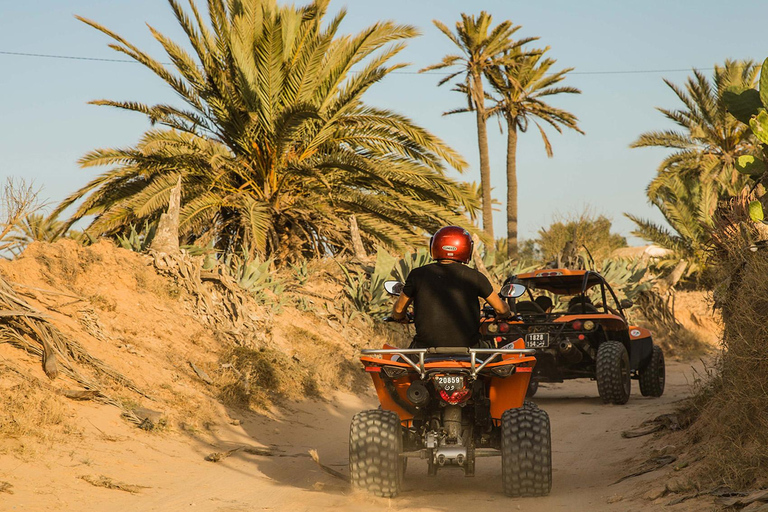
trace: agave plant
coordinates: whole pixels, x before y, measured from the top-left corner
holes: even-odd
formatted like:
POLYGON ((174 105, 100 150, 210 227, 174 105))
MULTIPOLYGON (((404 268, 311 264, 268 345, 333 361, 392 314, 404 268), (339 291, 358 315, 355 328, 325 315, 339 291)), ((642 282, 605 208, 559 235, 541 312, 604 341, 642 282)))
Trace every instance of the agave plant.
POLYGON ((345 11, 325 22, 328 0, 316 0, 304 7, 279 5, 273 0, 209 0, 207 23, 192 0, 188 12, 175 0, 168 0, 192 52, 150 27, 173 65, 164 65, 106 27, 85 18, 78 18, 113 39, 112 48, 129 56, 158 76, 181 98, 185 106, 106 100, 92 102, 144 114, 154 125, 134 147, 99 149, 86 154, 80 162, 83 167, 114 166, 60 203, 55 214, 82 200, 68 224, 87 215, 95 215, 87 233, 111 235, 131 224, 158 217, 168 203, 171 190, 181 176, 183 188, 180 228, 184 243, 206 246, 211 239, 223 254, 248 246, 255 253, 281 261, 345 251, 349 235, 348 216, 355 214, 365 244, 404 248, 422 242, 422 234, 445 224, 469 225, 465 213, 474 213, 479 203, 467 187, 445 176, 445 163, 462 171, 466 162, 436 137, 400 114, 363 103, 364 92, 402 65, 389 62, 406 46, 404 41, 418 33, 410 26, 381 21, 355 35, 337 36, 345 11))

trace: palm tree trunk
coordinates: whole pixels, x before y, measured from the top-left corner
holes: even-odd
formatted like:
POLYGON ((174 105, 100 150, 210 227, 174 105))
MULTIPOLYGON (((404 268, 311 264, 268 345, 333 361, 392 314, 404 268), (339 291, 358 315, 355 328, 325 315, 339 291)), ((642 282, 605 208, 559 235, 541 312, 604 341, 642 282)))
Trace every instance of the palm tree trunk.
POLYGON ((508 129, 507 152, 506 166, 507 176, 507 251, 509 259, 517 259, 518 255, 518 242, 517 238, 518 220, 517 186, 516 167, 516 149, 518 136, 514 120, 508 120, 508 129))
POLYGON ((478 146, 480 158, 480 170, 482 197, 482 214, 483 230, 493 242, 494 237, 492 211, 489 156, 488 151, 488 142, 484 103, 484 95, 482 81, 482 77, 479 75, 473 78, 474 94, 474 100, 476 115, 478 138, 478 146))

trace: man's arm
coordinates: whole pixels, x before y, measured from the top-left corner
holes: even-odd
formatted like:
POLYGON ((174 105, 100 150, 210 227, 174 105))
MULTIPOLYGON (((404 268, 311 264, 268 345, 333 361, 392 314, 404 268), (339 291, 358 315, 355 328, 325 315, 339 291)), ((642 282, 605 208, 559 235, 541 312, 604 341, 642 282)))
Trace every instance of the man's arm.
POLYGON ((393 307, 392 314, 393 319, 400 322, 406 319, 406 311, 408 307, 412 301, 412 298, 404 294, 406 293, 401 293, 398 299, 395 303, 393 307))
POLYGON ((510 316, 511 311, 506 301, 501 299, 498 294, 494 291, 487 297, 485 299, 494 309, 498 317, 505 318, 510 316))

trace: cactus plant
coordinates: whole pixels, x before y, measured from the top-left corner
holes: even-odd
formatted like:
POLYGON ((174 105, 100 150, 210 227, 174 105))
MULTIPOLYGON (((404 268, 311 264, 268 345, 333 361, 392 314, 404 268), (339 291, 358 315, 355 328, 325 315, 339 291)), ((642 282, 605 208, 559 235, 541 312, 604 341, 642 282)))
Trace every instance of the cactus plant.
MULTIPOLYGON (((758 90, 734 87, 727 90, 723 97, 728 111, 739 121, 749 125, 752 132, 761 143, 763 158, 753 155, 739 157, 735 165, 736 169, 740 172, 748 175, 757 183, 761 182, 765 185, 768 178, 768 129, 768 58, 762 64, 758 90)), ((755 221, 766 223, 764 219, 763 204, 759 201, 752 201, 749 206, 750 217, 755 221)))

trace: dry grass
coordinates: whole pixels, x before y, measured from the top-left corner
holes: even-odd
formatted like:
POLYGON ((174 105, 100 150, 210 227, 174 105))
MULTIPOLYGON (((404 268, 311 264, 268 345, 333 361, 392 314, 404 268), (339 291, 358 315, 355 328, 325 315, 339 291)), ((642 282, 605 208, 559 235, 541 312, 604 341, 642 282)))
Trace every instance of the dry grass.
POLYGON ((271 403, 271 398, 277 394, 282 394, 292 397, 296 396, 295 390, 296 382, 294 376, 298 369, 293 361, 284 354, 272 349, 254 349, 246 347, 235 346, 221 355, 222 369, 215 379, 219 388, 219 398, 227 405, 242 408, 259 410, 267 408, 271 403))
POLYGON ((691 406, 699 416, 691 430, 692 439, 704 457, 699 473, 700 478, 713 484, 724 484, 737 488, 768 483, 768 361, 768 251, 762 250, 754 253, 747 251, 732 254, 722 267, 730 272, 724 274, 716 297, 722 309, 724 325, 723 354, 714 367, 709 370, 709 379, 703 379, 691 406))
POLYGON ((53 392, 51 388, 33 377, 27 375, 5 363, 0 363, 0 379, 3 383, 0 399, 0 438, 34 438, 41 441, 54 441, 58 436, 75 431, 74 425, 69 420, 71 413, 63 398, 53 392))

